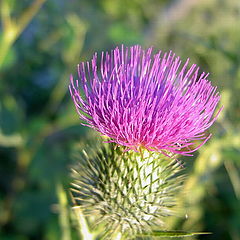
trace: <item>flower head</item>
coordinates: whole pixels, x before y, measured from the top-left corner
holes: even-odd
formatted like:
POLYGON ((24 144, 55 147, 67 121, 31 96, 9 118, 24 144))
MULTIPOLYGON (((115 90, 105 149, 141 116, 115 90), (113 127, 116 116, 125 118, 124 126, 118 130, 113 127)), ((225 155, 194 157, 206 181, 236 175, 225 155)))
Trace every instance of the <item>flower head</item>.
POLYGON ((144 147, 150 150, 164 152, 164 151, 186 155, 197 149, 208 140, 209 136, 204 133, 214 122, 220 110, 215 117, 213 115, 220 98, 219 94, 207 79, 208 74, 199 72, 199 68, 194 64, 189 67, 189 58, 184 64, 173 52, 152 54, 152 47, 144 51, 140 46, 136 45, 129 48, 122 47, 116 48, 110 52, 102 53, 99 65, 97 54, 94 55, 91 62, 83 63, 78 64, 78 74, 79 80, 74 81, 71 75, 70 91, 80 118, 85 121, 86 125, 109 137, 111 141, 135 150, 144 147), (194 144, 194 140, 202 140, 202 144, 191 151, 189 146, 194 144))

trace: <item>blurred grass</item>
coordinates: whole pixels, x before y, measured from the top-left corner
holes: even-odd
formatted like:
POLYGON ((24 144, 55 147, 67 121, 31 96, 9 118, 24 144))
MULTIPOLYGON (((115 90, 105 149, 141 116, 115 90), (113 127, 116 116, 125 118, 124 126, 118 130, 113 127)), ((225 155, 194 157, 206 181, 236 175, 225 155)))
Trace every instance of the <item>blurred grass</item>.
POLYGON ((213 232, 208 236, 197 236, 190 239, 205 239, 240 240, 240 95, 240 6, 238 0, 206 0, 200 1, 178 0, 131 0, 91 0, 70 1, 56 0, 49 1, 39 0, 31 1, 1 0, 0 5, 1 20, 0 33, 0 183, 0 239, 14 240, 45 239, 49 240, 60 239, 79 239, 78 226, 71 210, 62 189, 67 189, 69 180, 69 167, 72 163, 71 151, 78 142, 84 140, 89 133, 87 129, 79 125, 79 121, 69 96, 67 86, 70 73, 76 72, 76 64, 89 59, 95 51, 107 50, 118 44, 124 43, 128 45, 139 43, 145 46, 153 45, 157 49, 167 50, 171 49, 184 58, 190 57, 192 63, 197 63, 204 70, 211 73, 210 78, 214 85, 218 86, 221 93, 224 109, 217 123, 210 129, 214 137, 191 158, 185 159, 188 177, 185 186, 185 198, 180 201, 182 209, 179 217, 169 219, 169 228, 179 230, 213 232))

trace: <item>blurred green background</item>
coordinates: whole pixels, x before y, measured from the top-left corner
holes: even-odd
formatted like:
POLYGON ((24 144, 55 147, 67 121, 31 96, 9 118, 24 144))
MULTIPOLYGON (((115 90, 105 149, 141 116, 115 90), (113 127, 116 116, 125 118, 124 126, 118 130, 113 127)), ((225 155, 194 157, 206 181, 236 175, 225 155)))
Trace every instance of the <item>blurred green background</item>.
POLYGON ((20 0, 0 0, 1 23, 0 30, 0 240, 33 240, 38 239, 51 240, 60 239, 64 240, 79 239, 77 225, 64 192, 62 186, 67 190, 73 149, 92 132, 81 125, 68 92, 69 74, 76 72, 76 65, 81 61, 89 60, 95 51, 109 50, 115 46, 123 43, 127 45, 140 44, 145 47, 153 46, 164 51, 172 50, 183 59, 190 57, 192 63, 197 63, 205 71, 211 73, 210 78, 214 85, 217 85, 222 97, 221 102, 224 106, 224 110, 216 123, 210 130, 214 135, 194 156, 184 159, 188 176, 184 186, 185 196, 181 201, 183 212, 178 216, 168 220, 168 229, 192 231, 206 231, 214 234, 199 236, 192 239, 240 240, 240 55, 240 0, 77 0, 20 0))

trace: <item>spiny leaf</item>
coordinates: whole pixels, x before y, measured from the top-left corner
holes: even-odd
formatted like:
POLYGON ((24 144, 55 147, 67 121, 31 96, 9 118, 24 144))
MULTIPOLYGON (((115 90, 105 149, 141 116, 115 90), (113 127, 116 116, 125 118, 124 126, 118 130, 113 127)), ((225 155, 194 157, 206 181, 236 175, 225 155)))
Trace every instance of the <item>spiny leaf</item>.
POLYGON ((163 237, 189 237, 197 235, 213 234, 209 232, 194 232, 178 231, 152 231, 154 232, 147 233, 143 233, 137 236, 140 237, 160 237, 158 238, 163 237))

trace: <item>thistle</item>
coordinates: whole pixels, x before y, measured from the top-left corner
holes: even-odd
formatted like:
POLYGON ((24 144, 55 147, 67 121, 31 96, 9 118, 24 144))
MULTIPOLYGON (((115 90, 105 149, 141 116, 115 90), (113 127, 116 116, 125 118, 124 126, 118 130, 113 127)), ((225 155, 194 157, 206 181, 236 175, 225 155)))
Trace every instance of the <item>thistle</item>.
POLYGON ((154 226, 160 227, 164 225, 164 218, 174 214, 174 208, 178 192, 183 180, 183 175, 178 173, 182 170, 178 163, 173 160, 169 161, 166 156, 146 150, 137 153, 132 151, 125 151, 121 148, 116 148, 115 144, 104 144, 97 152, 93 152, 89 148, 90 154, 85 151, 81 154, 80 160, 78 166, 73 171, 73 176, 72 191, 78 206, 86 216, 94 216, 91 226, 94 222, 96 226, 103 224, 106 235, 110 237, 117 230, 122 233, 127 237, 135 235, 142 232, 150 232, 154 226))
POLYGON ((77 110, 80 117, 85 122, 84 124, 96 130, 102 134, 110 138, 109 142, 113 142, 125 146, 129 149, 138 150, 140 146, 152 151, 178 153, 183 155, 187 155, 196 150, 209 139, 210 135, 204 133, 213 123, 221 110, 214 116, 214 112, 220 98, 219 94, 207 79, 208 74, 200 72, 199 68, 194 64, 189 67, 189 59, 183 64, 179 57, 177 57, 172 52, 152 54, 152 48, 143 51, 140 46, 135 46, 128 48, 122 47, 120 50, 117 46, 111 53, 102 53, 99 66, 97 54, 93 56, 91 63, 80 63, 78 66, 78 80, 71 79, 70 91, 77 110), (203 142, 198 146, 189 148, 197 139, 203 142))
POLYGON ((189 59, 184 63, 171 52, 152 54, 152 48, 144 50, 139 46, 126 48, 122 45, 121 49, 117 47, 109 53, 102 53, 99 66, 97 54, 93 56, 91 63, 79 63, 78 68, 78 81, 71 76, 70 92, 80 118, 84 121, 83 125, 89 126, 108 138, 107 142, 95 151, 87 150, 82 157, 78 168, 74 169, 74 177, 73 190, 77 205, 85 215, 93 216, 95 224, 104 226, 106 235, 111 237, 117 231, 129 237, 135 236, 139 233, 150 232, 154 226, 163 226, 164 218, 174 213, 173 208, 176 202, 178 191, 182 183, 183 177, 179 172, 180 168, 175 154, 189 155, 207 141, 211 135, 206 135, 205 131, 213 124, 221 110, 213 115, 220 99, 219 94, 207 79, 208 74, 201 72, 198 67, 194 64, 189 67, 189 59), (194 146, 196 140, 202 140, 199 146, 194 146))

